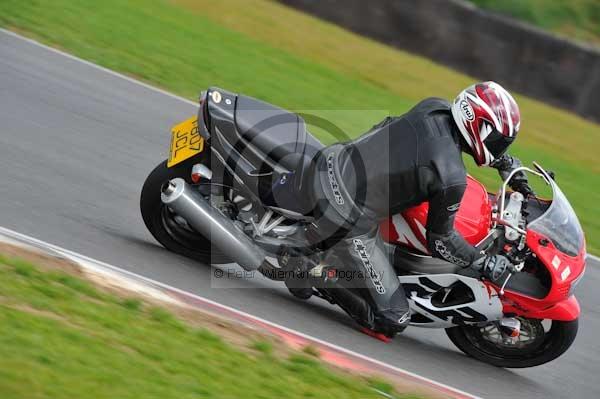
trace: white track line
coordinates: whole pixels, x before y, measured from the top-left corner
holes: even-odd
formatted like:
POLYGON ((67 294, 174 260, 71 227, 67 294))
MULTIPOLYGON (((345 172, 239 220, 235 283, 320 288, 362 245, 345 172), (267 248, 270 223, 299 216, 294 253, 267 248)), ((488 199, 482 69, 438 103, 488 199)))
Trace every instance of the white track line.
POLYGON ((600 257, 594 256, 596 255, 588 254, 587 253, 587 258, 591 259, 599 263, 600 263, 600 257))
POLYGON ((458 389, 375 359, 317 338, 250 314, 192 293, 132 272, 110 264, 106 263, 32 237, 0 226, 0 241, 19 244, 23 243, 46 252, 52 253, 88 267, 96 269, 106 269, 158 287, 190 297, 227 311, 275 328, 335 350, 408 376, 418 381, 448 392, 452 392, 466 398, 478 398, 478 397, 458 389))

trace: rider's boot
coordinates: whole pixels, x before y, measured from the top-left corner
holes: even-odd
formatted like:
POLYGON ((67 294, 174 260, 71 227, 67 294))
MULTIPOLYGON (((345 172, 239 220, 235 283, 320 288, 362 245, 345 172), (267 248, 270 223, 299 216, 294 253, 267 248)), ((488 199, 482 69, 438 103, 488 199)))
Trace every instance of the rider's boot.
POLYGON ((375 316, 369 303, 357 293, 349 289, 337 284, 326 284, 326 289, 327 295, 353 319, 362 326, 369 329, 375 329, 375 316))
POLYGON ((288 280, 285 281, 285 282, 288 289, 291 294, 296 297, 300 299, 306 300, 312 297, 313 293, 313 290, 311 286, 302 287, 292 286, 288 285, 288 280))
POLYGON ((409 311, 399 315, 398 312, 391 310, 375 313, 372 307, 367 300, 351 289, 345 288, 338 285, 333 288, 330 285, 326 290, 329 297, 349 315, 362 327, 361 331, 366 334, 382 341, 387 342, 397 334, 403 331, 406 327, 410 319, 409 311))
POLYGON ((342 241, 335 251, 340 263, 346 265, 359 273, 351 274, 354 278, 345 284, 354 284, 360 288, 361 295, 368 304, 374 317, 371 329, 391 337, 404 330, 410 321, 409 305, 403 288, 399 281, 394 269, 390 262, 389 255, 384 246, 378 228, 374 228, 368 232, 342 241))
POLYGON ((410 311, 407 306, 404 291, 400 285, 390 300, 390 308, 376 313, 376 330, 388 336, 392 337, 404 331, 410 322, 410 311))
POLYGON ((312 283, 309 277, 310 265, 309 260, 300 254, 292 253, 285 248, 279 256, 279 264, 284 269, 286 274, 284 283, 292 295, 300 299, 307 300, 313 295, 313 290, 312 283))

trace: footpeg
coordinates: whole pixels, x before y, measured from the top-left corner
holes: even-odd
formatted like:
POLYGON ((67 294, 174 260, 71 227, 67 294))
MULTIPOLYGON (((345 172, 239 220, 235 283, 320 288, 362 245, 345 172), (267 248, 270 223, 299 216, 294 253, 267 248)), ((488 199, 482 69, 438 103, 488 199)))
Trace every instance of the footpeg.
POLYGON ((504 318, 499 321, 499 328, 502 334, 506 337, 514 338, 519 337, 520 333, 521 324, 519 320, 515 318, 504 318))

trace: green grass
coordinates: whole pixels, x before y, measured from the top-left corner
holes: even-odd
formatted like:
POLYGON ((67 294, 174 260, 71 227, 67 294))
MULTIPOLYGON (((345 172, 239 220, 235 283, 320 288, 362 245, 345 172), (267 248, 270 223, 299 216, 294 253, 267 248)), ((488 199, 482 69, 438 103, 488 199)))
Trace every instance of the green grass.
POLYGON ((383 381, 362 379, 327 369, 316 360, 298 352, 286 359, 271 354, 273 348, 267 343, 257 344, 254 352, 248 349, 243 351, 225 342, 209 331, 190 326, 163 308, 149 305, 137 299, 125 299, 98 290, 87 282, 57 270, 43 271, 28 263, 0 255, 0 395, 1 399, 34 398, 118 398, 123 399, 178 398, 380 398, 373 388, 391 387, 383 381))
POLYGON ((529 22, 542 28, 580 40, 590 41, 600 45, 600 1, 596 0, 469 0, 480 7, 497 12, 529 22))
MULTIPOLYGON (((377 43, 270 1, 254 0, 178 0, 134 1, 4 0, 0 3, 0 24, 27 34, 109 68, 135 76, 189 98, 195 98, 200 90, 212 84, 247 94, 295 110, 314 110, 327 115, 352 137, 367 129, 386 113, 401 114, 421 98, 432 95, 450 98, 474 80, 427 60, 377 43), (330 109, 355 111, 327 113, 330 109)), ((589 250, 600 252, 600 219, 596 204, 600 202, 600 164, 597 160, 600 140, 600 127, 571 114, 517 94, 523 117, 522 131, 513 152, 527 162, 537 160, 557 174, 557 180, 574 205, 586 230, 589 250)), ((471 172, 495 191, 500 182, 493 171, 470 166, 471 172)), ((317 129, 317 134, 328 143, 333 140, 317 129)))

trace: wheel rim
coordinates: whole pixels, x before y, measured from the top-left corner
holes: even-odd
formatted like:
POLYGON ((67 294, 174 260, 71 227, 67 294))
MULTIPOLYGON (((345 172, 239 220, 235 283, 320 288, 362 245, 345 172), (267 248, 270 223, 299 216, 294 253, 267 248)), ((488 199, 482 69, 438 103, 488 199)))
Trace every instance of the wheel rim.
POLYGON ((503 336, 497 324, 495 323, 480 327, 471 327, 465 329, 465 334, 468 340, 479 350, 490 356, 500 358, 512 358, 519 359, 536 356, 545 346, 550 328, 546 328, 541 320, 532 319, 518 318, 521 323, 521 331, 519 336, 514 338, 503 336))
POLYGON ((206 241, 207 240, 203 237, 190 226, 187 223, 184 219, 176 214, 167 206, 163 205, 161 208, 160 216, 161 222, 165 230, 172 239, 191 249, 195 249, 200 248, 198 244, 206 241))

